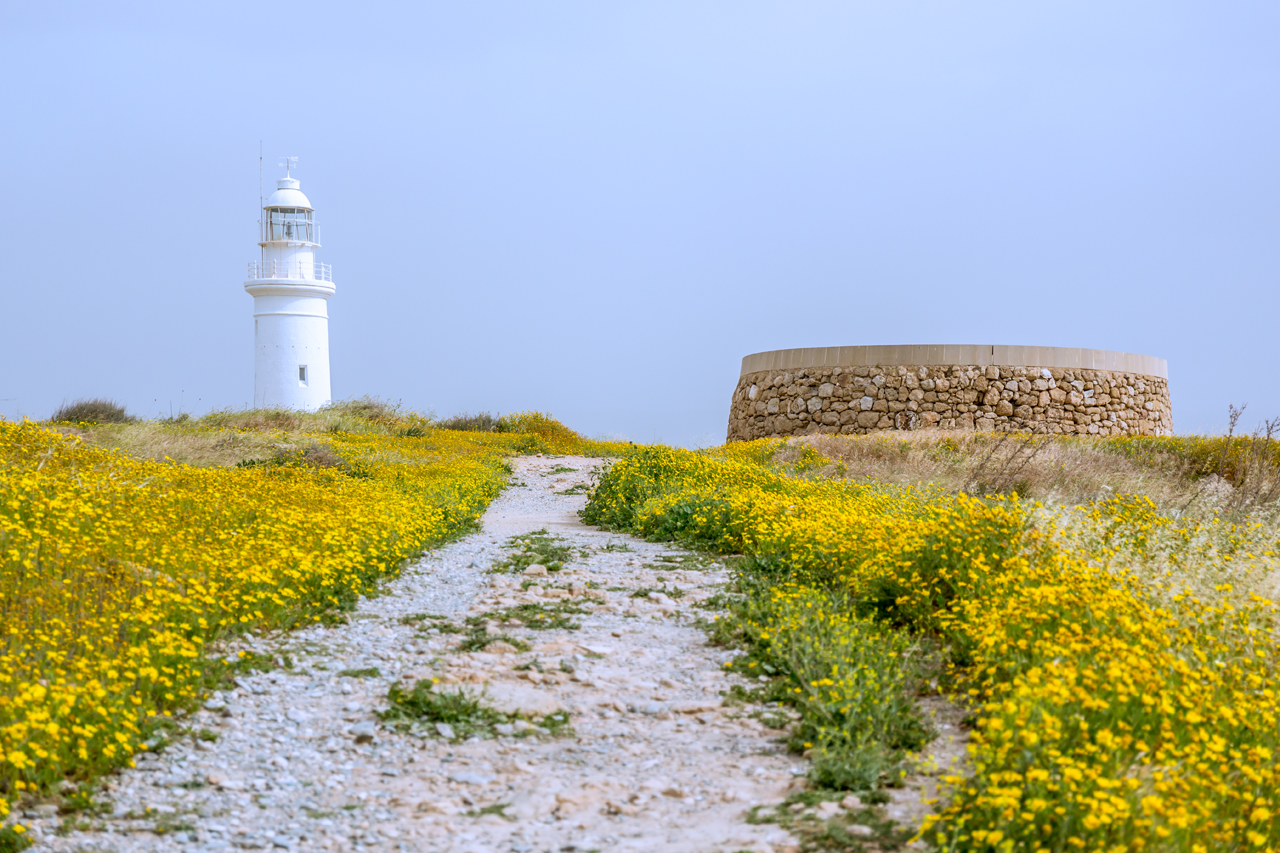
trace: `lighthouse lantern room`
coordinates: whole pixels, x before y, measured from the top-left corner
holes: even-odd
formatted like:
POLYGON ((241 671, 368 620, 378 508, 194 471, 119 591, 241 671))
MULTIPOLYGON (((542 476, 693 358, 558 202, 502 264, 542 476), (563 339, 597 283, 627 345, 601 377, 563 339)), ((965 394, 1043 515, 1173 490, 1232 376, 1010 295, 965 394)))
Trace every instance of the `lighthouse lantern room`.
POLYGON ((263 206, 259 238, 260 260, 250 263, 245 289, 254 299, 255 337, 254 408, 280 408, 313 411, 331 401, 327 301, 335 292, 329 265, 317 262, 314 252, 320 248, 319 230, 310 201, 301 191, 299 181, 290 175, 297 158, 287 158, 280 163, 287 171, 263 206))

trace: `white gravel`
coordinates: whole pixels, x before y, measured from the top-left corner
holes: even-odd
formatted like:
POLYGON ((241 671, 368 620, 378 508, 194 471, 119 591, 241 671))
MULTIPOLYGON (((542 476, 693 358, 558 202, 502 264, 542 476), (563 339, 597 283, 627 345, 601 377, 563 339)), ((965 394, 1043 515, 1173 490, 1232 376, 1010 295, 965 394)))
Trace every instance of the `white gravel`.
POLYGON ((597 459, 528 457, 514 460, 516 482, 484 515, 483 531, 427 555, 387 586, 387 594, 361 602, 348 625, 251 638, 231 646, 294 659, 294 668, 247 676, 184 724, 218 733, 213 743, 187 737, 108 780, 104 796, 115 806, 111 816, 82 819, 83 828, 55 836, 59 818, 28 816, 40 850, 219 851, 234 849, 472 851, 776 851, 796 849, 794 840, 776 825, 748 825, 744 815, 752 804, 780 802, 806 766, 783 750, 775 733, 721 700, 732 679, 721 670, 731 652, 708 646, 690 607, 725 581, 725 571, 642 566, 677 550, 586 527, 576 518, 585 498, 555 494, 586 480, 597 459), (426 612, 461 618, 537 597, 537 591, 520 592, 520 577, 485 572, 506 554, 507 537, 544 528, 588 553, 548 579, 549 587, 594 584, 579 630, 504 629, 535 646, 529 654, 456 653, 457 634, 423 635, 423 627, 401 624, 400 617, 426 612), (462 742, 397 734, 376 721, 391 683, 426 678, 485 686, 495 696, 570 710, 572 737, 538 735, 462 742), (679 600, 630 597, 632 588, 659 586, 658 576, 686 591, 679 600), (379 678, 340 677, 339 670, 379 669, 379 678), (547 674, 514 668, 537 657, 547 674), (577 470, 550 474, 556 465, 577 470))

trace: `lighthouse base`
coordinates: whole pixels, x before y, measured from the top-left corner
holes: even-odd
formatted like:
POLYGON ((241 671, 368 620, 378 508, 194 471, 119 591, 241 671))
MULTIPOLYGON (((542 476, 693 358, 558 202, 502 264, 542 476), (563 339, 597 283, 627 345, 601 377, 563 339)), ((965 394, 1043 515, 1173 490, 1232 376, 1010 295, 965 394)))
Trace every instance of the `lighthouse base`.
POLYGON ((259 280, 246 283, 246 288, 255 298, 255 382, 254 407, 315 411, 331 401, 331 391, 328 334, 327 299, 334 289, 326 283, 266 284, 259 280))

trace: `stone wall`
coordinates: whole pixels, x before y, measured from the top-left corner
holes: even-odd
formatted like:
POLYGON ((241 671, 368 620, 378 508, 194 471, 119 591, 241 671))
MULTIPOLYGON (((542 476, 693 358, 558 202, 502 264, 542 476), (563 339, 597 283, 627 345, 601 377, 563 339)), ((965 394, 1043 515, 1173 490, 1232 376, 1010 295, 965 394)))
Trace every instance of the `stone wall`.
POLYGON ((748 362, 768 353, 744 358, 744 372, 733 394, 728 429, 728 441, 817 433, 859 434, 885 430, 931 427, 945 429, 1019 431, 1059 434, 1119 435, 1126 434, 1160 435, 1172 433, 1172 419, 1167 380, 1160 376, 1112 370, 984 364, 915 364, 778 368, 745 372, 748 362))

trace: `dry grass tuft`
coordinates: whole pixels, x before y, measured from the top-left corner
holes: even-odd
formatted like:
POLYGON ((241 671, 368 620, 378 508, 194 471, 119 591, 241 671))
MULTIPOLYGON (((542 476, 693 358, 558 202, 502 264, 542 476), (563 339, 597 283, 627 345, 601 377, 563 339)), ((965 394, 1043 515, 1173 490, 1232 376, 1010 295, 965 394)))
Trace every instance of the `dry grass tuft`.
POLYGON ((69 404, 62 405, 50 418, 52 422, 94 424, 129 423, 136 421, 136 418, 128 414, 124 406, 112 400, 104 398, 81 398, 69 404))
POLYGON ((498 429, 501 419, 494 415, 486 412, 481 412, 476 414, 462 413, 437 422, 436 427, 443 429, 465 431, 493 432, 498 429))
MULTIPOLYGON (((232 466, 245 459, 267 456, 292 445, 287 435, 279 430, 259 431, 218 428, 200 428, 193 425, 173 425, 152 421, 145 421, 134 424, 103 426, 87 430, 76 430, 75 434, 91 446, 118 450, 134 458, 161 461, 166 459, 199 467, 215 467, 232 466)), ((62 432, 70 434, 69 429, 63 428, 62 432)))
POLYGON ((908 485, 934 484, 950 491, 977 494, 1011 494, 1055 504, 1072 505, 1125 493, 1146 494, 1163 507, 1183 507, 1199 493, 1190 462, 1173 452, 1149 454, 1139 460, 1111 451, 1102 442, 1083 438, 1036 436, 1023 434, 922 430, 853 436, 812 435, 790 439, 774 458, 780 463, 795 464, 808 446, 834 461, 822 473, 827 476, 839 476, 908 485))

